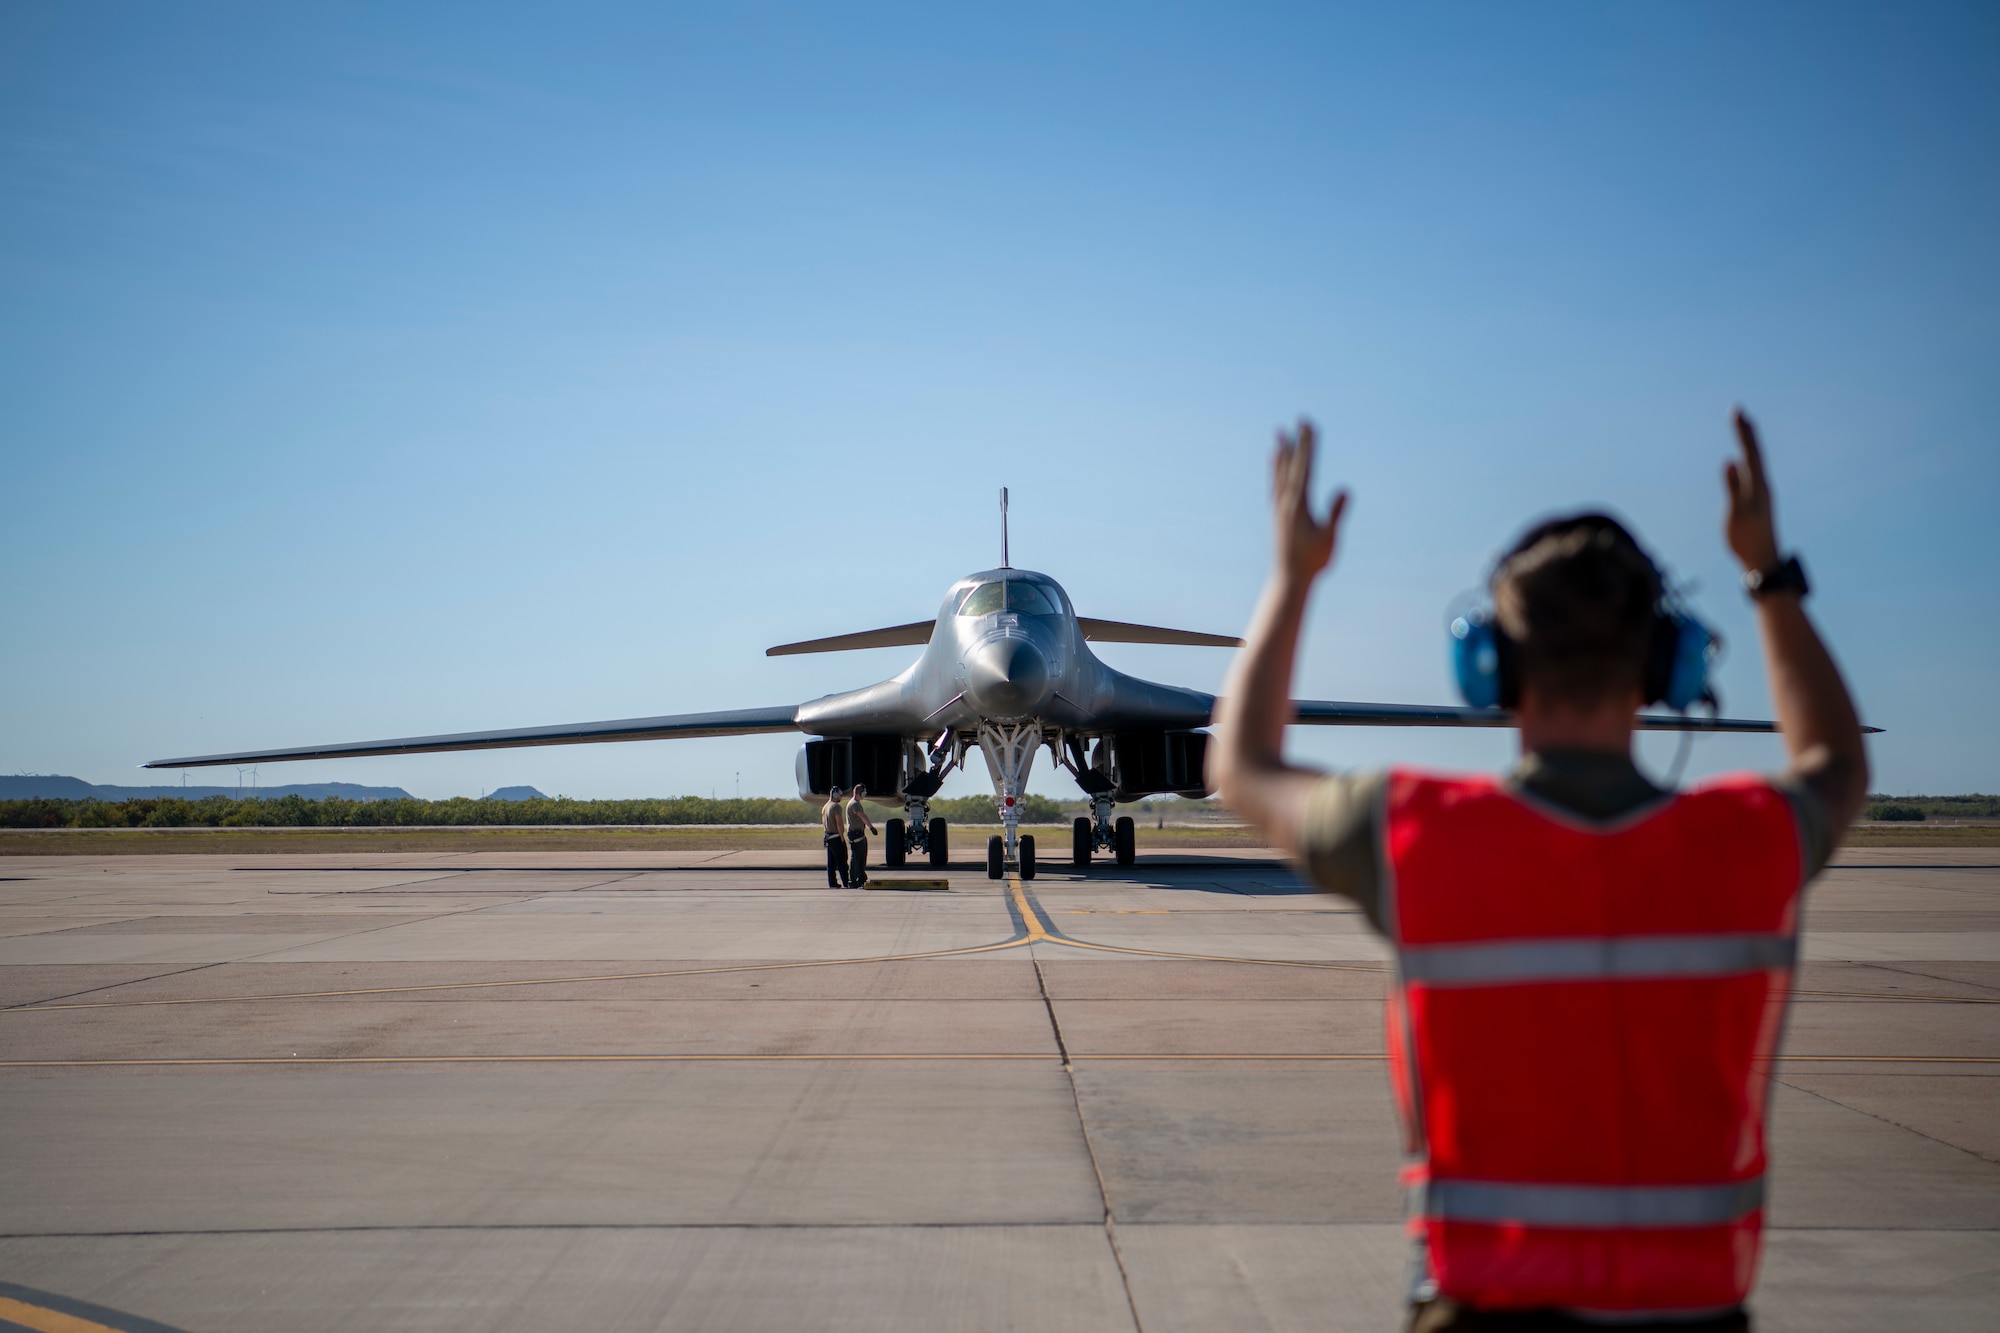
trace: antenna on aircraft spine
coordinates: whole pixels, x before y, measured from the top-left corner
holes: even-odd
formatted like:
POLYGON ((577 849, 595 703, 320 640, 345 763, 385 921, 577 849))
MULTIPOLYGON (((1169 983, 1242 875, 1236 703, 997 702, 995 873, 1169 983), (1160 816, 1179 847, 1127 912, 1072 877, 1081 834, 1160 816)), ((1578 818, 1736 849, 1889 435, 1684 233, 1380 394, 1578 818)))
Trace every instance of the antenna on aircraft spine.
POLYGON ((1008 490, 1003 486, 1000 490, 1000 504, 1002 523, 1002 554, 1001 569, 1011 568, 1009 553, 1008 526, 1008 490))

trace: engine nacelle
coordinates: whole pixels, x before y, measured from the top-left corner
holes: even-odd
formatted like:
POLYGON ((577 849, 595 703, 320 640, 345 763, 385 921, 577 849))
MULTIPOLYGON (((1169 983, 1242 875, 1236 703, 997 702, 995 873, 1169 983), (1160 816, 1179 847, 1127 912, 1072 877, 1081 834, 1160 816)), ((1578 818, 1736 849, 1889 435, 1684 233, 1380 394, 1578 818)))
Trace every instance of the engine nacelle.
POLYGON ((836 784, 846 790, 859 782, 866 788, 868 797, 890 804, 904 793, 907 753, 914 748, 916 764, 921 772, 922 750, 901 736, 877 736, 819 738, 805 743, 796 759, 795 770, 801 800, 823 800, 836 784))
POLYGON ((1151 795, 1172 794, 1197 799, 1210 795, 1205 779, 1205 747, 1210 735, 1200 731, 1147 731, 1119 733, 1112 737, 1112 774, 1115 800, 1128 801, 1151 795))

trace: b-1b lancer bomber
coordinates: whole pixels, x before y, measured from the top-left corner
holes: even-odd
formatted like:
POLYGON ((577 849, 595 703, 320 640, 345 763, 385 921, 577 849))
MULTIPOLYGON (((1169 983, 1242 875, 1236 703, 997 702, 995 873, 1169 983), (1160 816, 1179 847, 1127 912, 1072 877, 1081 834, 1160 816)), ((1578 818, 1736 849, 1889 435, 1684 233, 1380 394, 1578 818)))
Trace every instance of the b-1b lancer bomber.
MULTIPOLYGON (((861 783, 872 798, 903 803, 904 818, 885 821, 884 861, 898 867, 914 851, 939 868, 949 863, 947 820, 930 816, 929 801, 976 746, 987 764, 1004 833, 987 841, 986 869, 996 879, 1012 865, 1024 879, 1036 875, 1035 839, 1019 833, 1020 798, 1040 749, 1073 777, 1093 812, 1073 820, 1072 862, 1085 867, 1102 850, 1129 866, 1135 855, 1134 820, 1113 815, 1117 805, 1161 794, 1205 796, 1205 748, 1216 697, 1200 691, 1138 679, 1103 664, 1089 648, 1096 642, 1234 647, 1237 638, 1082 617, 1054 578, 1008 565, 1003 518, 1002 565, 954 582, 934 619, 773 647, 770 656, 921 645, 924 651, 910 667, 890 680, 796 705, 405 738, 157 760, 144 767, 162 768, 800 731, 809 735, 796 760, 798 791, 806 800, 861 783)), ((1505 726, 1512 716, 1501 709, 1303 700, 1294 702, 1297 725, 1505 726)), ((1769 722, 1647 714, 1641 727, 1678 730, 1770 731, 1769 722)))

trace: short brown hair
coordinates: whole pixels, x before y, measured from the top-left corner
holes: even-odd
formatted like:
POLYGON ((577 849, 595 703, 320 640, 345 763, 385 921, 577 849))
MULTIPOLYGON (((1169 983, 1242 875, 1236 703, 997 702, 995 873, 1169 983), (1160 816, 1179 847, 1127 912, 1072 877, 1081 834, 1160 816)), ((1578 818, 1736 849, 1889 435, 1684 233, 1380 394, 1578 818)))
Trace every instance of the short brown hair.
POLYGON ((1657 567, 1625 527, 1605 514, 1585 513, 1549 520, 1529 530, 1495 569, 1491 583, 1497 624, 1512 651, 1512 673, 1502 663, 1503 703, 1517 703, 1521 681, 1532 679, 1540 692, 1554 699, 1588 709, 1644 685, 1662 584, 1657 567))

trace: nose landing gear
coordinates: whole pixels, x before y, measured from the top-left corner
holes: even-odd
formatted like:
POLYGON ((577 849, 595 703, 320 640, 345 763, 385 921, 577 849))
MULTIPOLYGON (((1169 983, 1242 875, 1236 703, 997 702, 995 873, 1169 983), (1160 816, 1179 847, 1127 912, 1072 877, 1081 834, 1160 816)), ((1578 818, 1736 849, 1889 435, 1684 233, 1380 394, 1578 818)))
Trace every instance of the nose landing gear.
POLYGON ((1044 740, 1040 722, 1002 723, 981 722, 976 736, 998 789, 998 803, 1005 836, 989 839, 987 861, 988 878, 1000 879, 1008 862, 1019 865, 1023 878, 1034 877, 1032 839, 1019 836, 1020 801, 1037 750, 1044 740))
MULTIPOLYGON (((1034 835, 1023 835, 1018 839, 1016 866, 1022 880, 1030 880, 1036 877, 1037 867, 1034 835)), ((1005 851, 1003 838, 996 835, 988 839, 986 867, 988 878, 997 880, 1004 877, 1006 864, 1005 851)))

